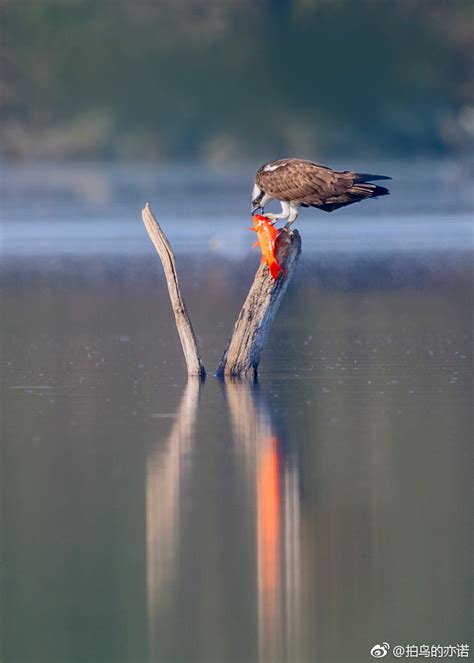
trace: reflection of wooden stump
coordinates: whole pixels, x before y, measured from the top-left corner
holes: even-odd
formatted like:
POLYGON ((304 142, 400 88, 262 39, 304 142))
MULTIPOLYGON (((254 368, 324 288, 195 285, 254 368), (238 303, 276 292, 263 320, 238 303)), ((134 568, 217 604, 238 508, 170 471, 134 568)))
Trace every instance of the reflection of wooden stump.
POLYGON ((237 377, 251 374, 256 375, 262 352, 268 336, 271 326, 295 269, 301 250, 301 238, 297 230, 290 232, 283 230, 278 237, 276 251, 277 259, 284 269, 286 273, 275 280, 271 277, 268 267, 264 264, 260 265, 250 290, 235 325, 233 333, 216 372, 217 377, 228 376, 237 377))
MULTIPOLYGON (((290 232, 284 229, 277 238, 276 247, 276 258, 285 271, 275 281, 271 276, 267 265, 263 264, 258 269, 253 283, 235 325, 234 330, 216 372, 217 377, 229 376, 233 377, 256 376, 262 352, 268 336, 271 326, 293 274, 301 251, 301 238, 297 230, 290 232)), ((180 289, 174 255, 167 239, 147 203, 142 212, 142 219, 163 265, 173 311, 189 375, 205 377, 205 372, 189 316, 180 289)))
POLYGON ((253 495, 254 503, 256 547, 258 611, 259 662, 280 660, 283 651, 287 651, 287 661, 303 661, 301 642, 301 542, 298 464, 285 454, 285 445, 281 433, 273 420, 264 396, 250 381, 225 379, 223 385, 231 416, 233 438, 238 447, 239 455, 245 460, 242 464, 248 494, 253 495))
POLYGON ((189 457, 193 445, 201 382, 198 377, 189 378, 176 414, 176 420, 168 436, 166 443, 157 445, 147 460, 146 469, 146 519, 148 615, 150 639, 150 649, 155 659, 158 646, 153 636, 161 610, 166 607, 172 596, 172 589, 177 571, 177 560, 179 556, 180 508, 183 491, 181 483, 187 479, 183 464, 183 458, 189 457))

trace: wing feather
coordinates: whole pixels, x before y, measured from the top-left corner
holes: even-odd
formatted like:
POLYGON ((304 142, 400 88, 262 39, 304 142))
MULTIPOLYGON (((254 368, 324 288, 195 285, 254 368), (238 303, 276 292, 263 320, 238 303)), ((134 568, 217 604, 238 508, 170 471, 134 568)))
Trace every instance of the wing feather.
POLYGON ((283 159, 263 165, 256 174, 256 184, 266 193, 276 199, 286 201, 296 201, 309 205, 315 205, 322 204, 330 198, 336 197, 346 193, 354 183, 355 174, 349 171, 339 172, 307 160, 297 159, 283 159))

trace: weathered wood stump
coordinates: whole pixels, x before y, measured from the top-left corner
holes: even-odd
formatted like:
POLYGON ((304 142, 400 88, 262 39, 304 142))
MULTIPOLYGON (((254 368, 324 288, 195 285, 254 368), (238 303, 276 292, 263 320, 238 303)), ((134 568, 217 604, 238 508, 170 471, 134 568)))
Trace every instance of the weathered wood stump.
POLYGON ((262 352, 274 319, 289 284, 293 276, 301 250, 301 238, 297 230, 290 232, 284 229, 279 234, 276 245, 276 258, 285 271, 277 280, 273 279, 266 264, 261 264, 234 327, 233 333, 228 343, 216 372, 216 377, 239 377, 252 375, 256 377, 262 352))
MULTIPOLYGON (((233 332, 215 374, 218 378, 231 377, 256 377, 262 353, 273 321, 289 284, 293 276, 301 250, 301 238, 297 230, 291 232, 283 228, 277 239, 276 246, 276 258, 285 271, 274 281, 266 264, 261 264, 234 327, 233 332)), ((147 203, 142 212, 142 219, 163 265, 170 298, 189 376, 205 377, 205 372, 190 319, 181 293, 174 255, 167 239, 147 203)))

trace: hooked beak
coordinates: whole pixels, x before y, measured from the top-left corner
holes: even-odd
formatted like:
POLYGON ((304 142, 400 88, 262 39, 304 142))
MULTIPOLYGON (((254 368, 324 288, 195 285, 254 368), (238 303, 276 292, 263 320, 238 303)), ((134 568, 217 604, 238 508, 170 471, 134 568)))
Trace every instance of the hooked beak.
POLYGON ((263 214, 263 207, 260 205, 258 205, 251 209, 251 214, 254 215, 256 214, 259 209, 263 214))

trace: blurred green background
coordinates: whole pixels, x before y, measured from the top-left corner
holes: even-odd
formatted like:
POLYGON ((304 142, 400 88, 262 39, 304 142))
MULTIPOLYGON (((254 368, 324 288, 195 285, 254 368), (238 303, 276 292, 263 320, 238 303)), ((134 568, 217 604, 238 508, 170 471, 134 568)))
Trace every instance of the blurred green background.
POLYGON ((202 160, 210 162, 252 158, 263 153, 270 158, 284 154, 313 155, 359 154, 365 156, 462 152, 469 148, 474 135, 473 36, 473 2, 466 0, 133 0, 5 0, 0 2, 3 39, 0 48, 2 79, 0 90, 1 153, 6 158, 202 160))

